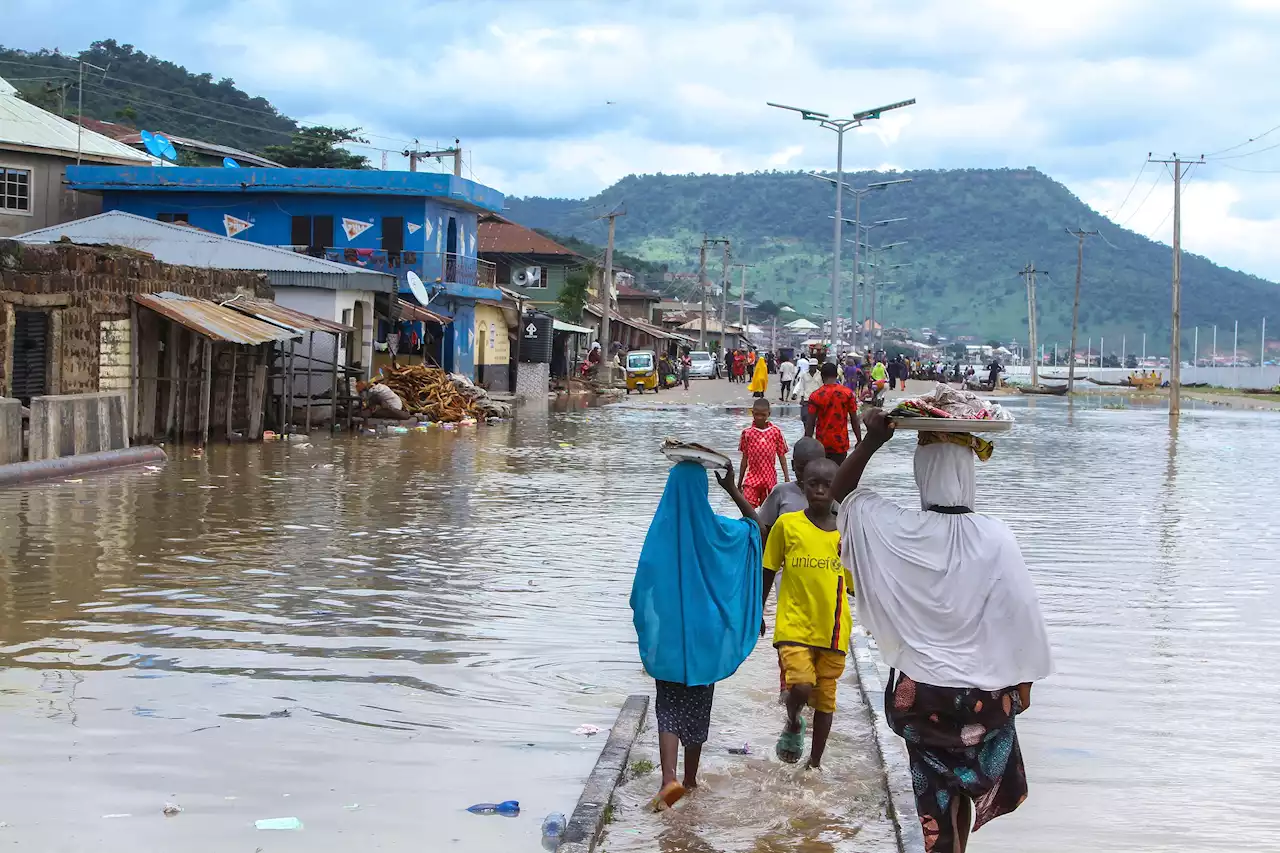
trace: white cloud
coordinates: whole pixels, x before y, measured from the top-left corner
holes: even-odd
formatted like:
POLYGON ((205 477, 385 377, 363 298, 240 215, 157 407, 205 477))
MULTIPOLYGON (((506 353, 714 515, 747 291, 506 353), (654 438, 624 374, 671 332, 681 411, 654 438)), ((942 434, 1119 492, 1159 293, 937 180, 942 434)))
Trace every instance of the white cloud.
MULTIPOLYGON (((846 165, 854 170, 888 162, 904 169, 1036 165, 1100 209, 1117 208, 1148 152, 1216 152, 1280 122, 1280 111, 1266 82, 1280 74, 1280 4, 1273 0, 1235 0, 1229 3, 1083 0, 1067 6, 1018 0, 791 0, 708 0, 694 5, 676 0, 466 0, 365 2, 357 10, 336 0, 235 0, 222 4, 173 3, 140 16, 126 0, 101 0, 91 8, 74 0, 18 0, 6 41, 14 46, 77 49, 110 25, 119 40, 265 95, 290 116, 363 126, 376 146, 400 150, 409 139, 446 144, 461 136, 476 177, 510 194, 591 195, 628 173, 834 167, 832 134, 763 105, 769 99, 842 113, 916 96, 918 105, 891 113, 846 137, 846 165)), ((1280 278, 1280 243, 1267 238, 1280 222, 1270 212, 1280 200, 1279 150, 1207 167, 1188 187, 1185 244, 1229 265, 1280 278)), ((1158 188, 1134 215, 1155 173, 1148 170, 1117 217, 1161 238, 1170 201, 1167 188, 1158 188)))

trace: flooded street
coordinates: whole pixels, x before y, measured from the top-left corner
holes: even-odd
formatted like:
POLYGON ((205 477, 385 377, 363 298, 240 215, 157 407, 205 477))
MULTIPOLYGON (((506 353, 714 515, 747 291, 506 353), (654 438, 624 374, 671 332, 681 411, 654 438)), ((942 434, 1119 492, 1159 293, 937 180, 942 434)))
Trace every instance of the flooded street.
MULTIPOLYGON (((627 599, 635 561, 669 466, 655 448, 669 434, 732 450, 748 416, 711 405, 662 409, 650 398, 607 408, 522 416, 514 423, 461 431, 213 448, 203 460, 178 455, 160 470, 135 469, 0 493, 0 702, 5 735, 0 761, 0 849, 121 853, 144 851, 537 850, 542 816, 571 810, 603 741, 572 734, 582 723, 608 728, 626 694, 653 691, 639 665, 627 599), (466 805, 518 798, 525 812, 518 820, 468 815, 466 805), (305 823, 303 832, 258 832, 254 820, 293 816, 305 823), (170 819, 160 813, 167 801, 186 809, 170 819)), ((1057 674, 1035 689, 1034 707, 1019 721, 1032 792, 1026 805, 975 835, 974 850, 1023 851, 1052 838, 1054 850, 1224 850, 1270 845, 1279 830, 1270 716, 1280 697, 1270 664, 1280 647, 1280 512, 1272 473, 1277 415, 1188 406, 1175 442, 1162 408, 1106 409, 1101 398, 1027 400, 1005 400, 1021 423, 979 470, 979 507, 1012 524, 1037 581, 1056 653, 1057 674)), ((706 791, 668 817, 637 816, 634 806, 657 785, 638 780, 620 792, 621 819, 608 850, 880 851, 885 827, 865 781, 876 773, 854 684, 844 683, 825 779, 792 783, 778 766, 724 755, 723 745, 748 731, 754 751, 769 753, 779 717, 772 650, 763 643, 726 691, 718 691, 706 791), (743 814, 791 795, 811 823, 761 829, 743 814)), ((909 436, 899 436, 877 458, 866 483, 914 503, 909 436)), ((781 416, 789 443, 802 434, 796 417, 781 416)), ((651 728, 636 755, 650 754, 651 728)))

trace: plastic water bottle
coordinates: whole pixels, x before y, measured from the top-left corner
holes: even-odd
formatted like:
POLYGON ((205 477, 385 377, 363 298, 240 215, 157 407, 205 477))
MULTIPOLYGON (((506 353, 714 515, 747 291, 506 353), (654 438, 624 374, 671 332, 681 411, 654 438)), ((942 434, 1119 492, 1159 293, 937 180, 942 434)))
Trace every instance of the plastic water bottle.
POLYGON ((561 813, 552 813, 547 815, 542 824, 542 834, 544 838, 551 839, 557 839, 564 833, 567 822, 565 816, 561 813))
POLYGON ((517 816, 520 811, 519 801, 511 800, 495 804, 493 803, 485 803, 473 805, 466 810, 475 814, 497 814, 507 816, 517 816))

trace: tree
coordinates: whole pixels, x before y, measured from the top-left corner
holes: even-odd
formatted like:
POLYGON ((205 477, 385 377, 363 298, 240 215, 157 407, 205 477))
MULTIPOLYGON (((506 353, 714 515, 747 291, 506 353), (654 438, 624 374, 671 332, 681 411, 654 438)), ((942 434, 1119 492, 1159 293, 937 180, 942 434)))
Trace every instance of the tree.
POLYGON ((987 340, 986 345, 994 349, 1000 348, 1002 346, 1002 342, 994 338, 987 340))
POLYGON ((1132 369, 1137 369, 1138 363, 1136 355, 1132 354, 1128 354, 1125 358, 1124 368, 1132 369))
POLYGON ((952 344, 947 350, 947 353, 953 357, 959 359, 968 359, 968 351, 965 345, 957 342, 952 344))
POLYGON ((927 343, 931 346, 937 346, 939 342, 937 335, 932 333, 928 336, 927 343))
POLYGON ((595 266, 589 265, 573 271, 568 274, 557 298, 558 310, 562 319, 568 322, 579 323, 589 295, 588 290, 590 281, 595 271, 595 266))
POLYGON ((349 169, 369 169, 368 157, 354 154, 337 146, 348 142, 367 143, 367 139, 358 137, 359 128, 337 128, 322 126, 303 127, 293 134, 289 145, 268 145, 262 150, 265 156, 287 167, 349 169))

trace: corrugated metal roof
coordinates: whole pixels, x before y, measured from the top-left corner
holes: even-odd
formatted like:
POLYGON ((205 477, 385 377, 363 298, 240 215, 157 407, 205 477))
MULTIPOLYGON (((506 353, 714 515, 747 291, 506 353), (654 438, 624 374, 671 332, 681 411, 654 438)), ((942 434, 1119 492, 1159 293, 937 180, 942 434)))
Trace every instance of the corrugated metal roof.
POLYGON ((148 164, 154 162, 152 158, 124 144, 85 128, 79 128, 75 123, 55 115, 18 97, 15 88, 0 78, 0 146, 50 152, 72 157, 76 155, 78 142, 82 158, 90 161, 129 164, 148 164))
POLYGON ((553 327, 554 331, 562 331, 571 333, 592 335, 596 333, 596 330, 562 321, 558 319, 553 318, 553 327))
POLYGON ((301 333, 317 331, 329 333, 348 333, 354 331, 353 327, 303 313, 269 300, 244 297, 237 297, 220 304, 226 307, 255 318, 301 333))
POLYGON ((258 320, 214 302, 186 297, 168 292, 137 295, 133 297, 136 302, 197 333, 216 342, 252 345, 295 339, 302 336, 292 330, 258 320))
POLYGON ((452 318, 435 312, 411 302, 401 299, 397 299, 397 305, 402 318, 427 322, 433 322, 445 325, 453 322, 452 318))
POLYGON ((290 250, 229 237, 182 224, 168 223, 116 210, 25 233, 14 238, 27 243, 53 243, 65 237, 75 243, 119 245, 150 253, 158 260, 168 263, 208 268, 267 272, 273 284, 391 292, 398 288, 395 276, 317 258, 290 250))

